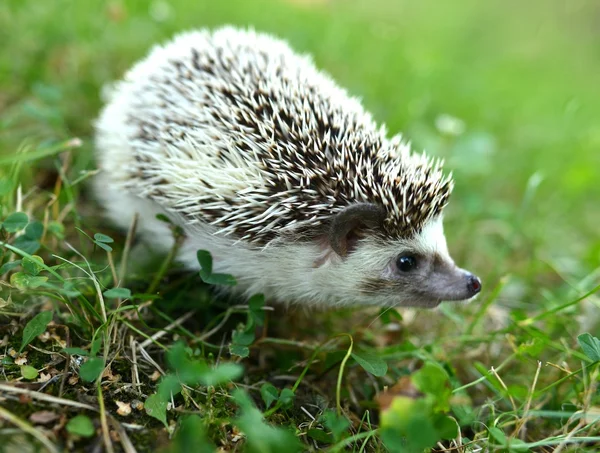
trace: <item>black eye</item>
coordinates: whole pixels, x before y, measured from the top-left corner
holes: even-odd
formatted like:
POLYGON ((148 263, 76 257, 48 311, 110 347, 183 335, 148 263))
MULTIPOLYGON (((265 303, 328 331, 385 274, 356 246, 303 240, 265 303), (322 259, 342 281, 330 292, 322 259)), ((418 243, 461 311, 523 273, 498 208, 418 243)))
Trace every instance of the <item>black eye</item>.
POLYGON ((398 269, 403 272, 408 272, 416 268, 417 264, 417 260, 414 256, 410 255, 402 255, 397 258, 396 264, 398 269))

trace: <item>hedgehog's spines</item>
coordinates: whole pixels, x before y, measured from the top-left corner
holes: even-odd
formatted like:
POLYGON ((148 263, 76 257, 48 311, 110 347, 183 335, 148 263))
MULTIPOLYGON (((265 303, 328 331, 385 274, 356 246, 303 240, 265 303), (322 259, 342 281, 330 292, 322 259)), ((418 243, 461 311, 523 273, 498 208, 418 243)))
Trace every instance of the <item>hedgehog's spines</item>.
POLYGON ((355 98, 350 97, 326 75, 318 71, 308 57, 294 54, 285 43, 265 35, 226 27, 220 30, 179 35, 172 43, 154 50, 148 59, 133 69, 119 89, 130 90, 132 101, 128 118, 135 158, 128 186, 135 193, 153 198, 163 206, 189 220, 200 219, 218 228, 220 234, 233 235, 258 244, 265 244, 291 228, 321 227, 334 215, 352 204, 366 202, 378 204, 386 210, 385 231, 387 236, 404 237, 417 233, 426 222, 441 212, 452 190, 452 178, 441 173, 442 161, 411 152, 410 144, 397 135, 387 140, 385 126, 378 126, 355 98))

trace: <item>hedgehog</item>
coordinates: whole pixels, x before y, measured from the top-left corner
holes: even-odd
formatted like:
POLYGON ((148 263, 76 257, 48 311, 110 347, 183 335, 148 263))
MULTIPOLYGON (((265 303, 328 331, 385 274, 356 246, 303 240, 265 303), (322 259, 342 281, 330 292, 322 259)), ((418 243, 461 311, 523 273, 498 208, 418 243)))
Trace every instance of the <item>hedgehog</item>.
POLYGON ((262 293, 269 301, 323 307, 354 305, 389 307, 436 307, 443 301, 472 300, 481 289, 480 278, 456 266, 449 253, 443 230, 443 212, 453 187, 452 175, 444 175, 441 161, 414 152, 400 134, 389 138, 385 126, 379 126, 360 103, 315 66, 310 56, 295 53, 285 41, 253 30, 226 26, 216 29, 187 31, 156 47, 112 87, 95 126, 96 158, 99 169, 93 189, 109 220, 125 229, 138 214, 138 236, 157 251, 167 251, 175 244, 170 226, 159 219, 162 213, 185 234, 176 257, 184 268, 198 270, 197 250, 208 250, 213 256, 213 271, 233 275, 238 283, 228 290, 240 298, 262 293))

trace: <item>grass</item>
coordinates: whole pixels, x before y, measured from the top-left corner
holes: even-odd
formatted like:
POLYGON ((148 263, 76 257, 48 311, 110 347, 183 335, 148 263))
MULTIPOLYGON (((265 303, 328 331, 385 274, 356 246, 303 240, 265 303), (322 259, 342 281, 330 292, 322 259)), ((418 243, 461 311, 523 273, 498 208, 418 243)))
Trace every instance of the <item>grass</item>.
POLYGON ((275 0, 214 2, 11 0, 0 3, 0 218, 3 222, 0 319, 0 449, 24 448, 123 451, 209 451, 216 445, 224 451, 418 451, 429 448, 457 451, 596 451, 600 444, 599 331, 600 225, 600 132, 597 121, 600 111, 598 4, 588 1, 481 2, 275 0), (309 313, 297 308, 287 312, 258 298, 232 306, 216 300, 199 276, 182 272, 162 256, 141 267, 127 235, 104 223, 85 185, 93 173, 92 123, 100 107, 101 85, 117 78, 152 45, 183 29, 224 24, 251 25, 287 38, 295 48, 313 54, 317 63, 362 101, 392 131, 403 131, 416 147, 445 158, 457 185, 445 218, 448 241, 457 263, 478 273, 484 281, 483 295, 470 305, 444 305, 436 312, 352 310, 309 313))

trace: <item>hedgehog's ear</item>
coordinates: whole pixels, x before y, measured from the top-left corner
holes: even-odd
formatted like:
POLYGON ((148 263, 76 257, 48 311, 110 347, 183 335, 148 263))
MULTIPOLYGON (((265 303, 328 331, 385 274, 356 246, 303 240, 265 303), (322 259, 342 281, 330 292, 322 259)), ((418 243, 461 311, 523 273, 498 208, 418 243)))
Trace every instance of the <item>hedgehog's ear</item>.
POLYGON ((362 227, 373 228, 377 228, 381 226, 385 217, 385 213, 382 207, 371 203, 360 203, 349 206, 334 216, 330 225, 328 237, 330 247, 334 251, 341 257, 345 257, 351 249, 352 238, 356 230, 362 227))

